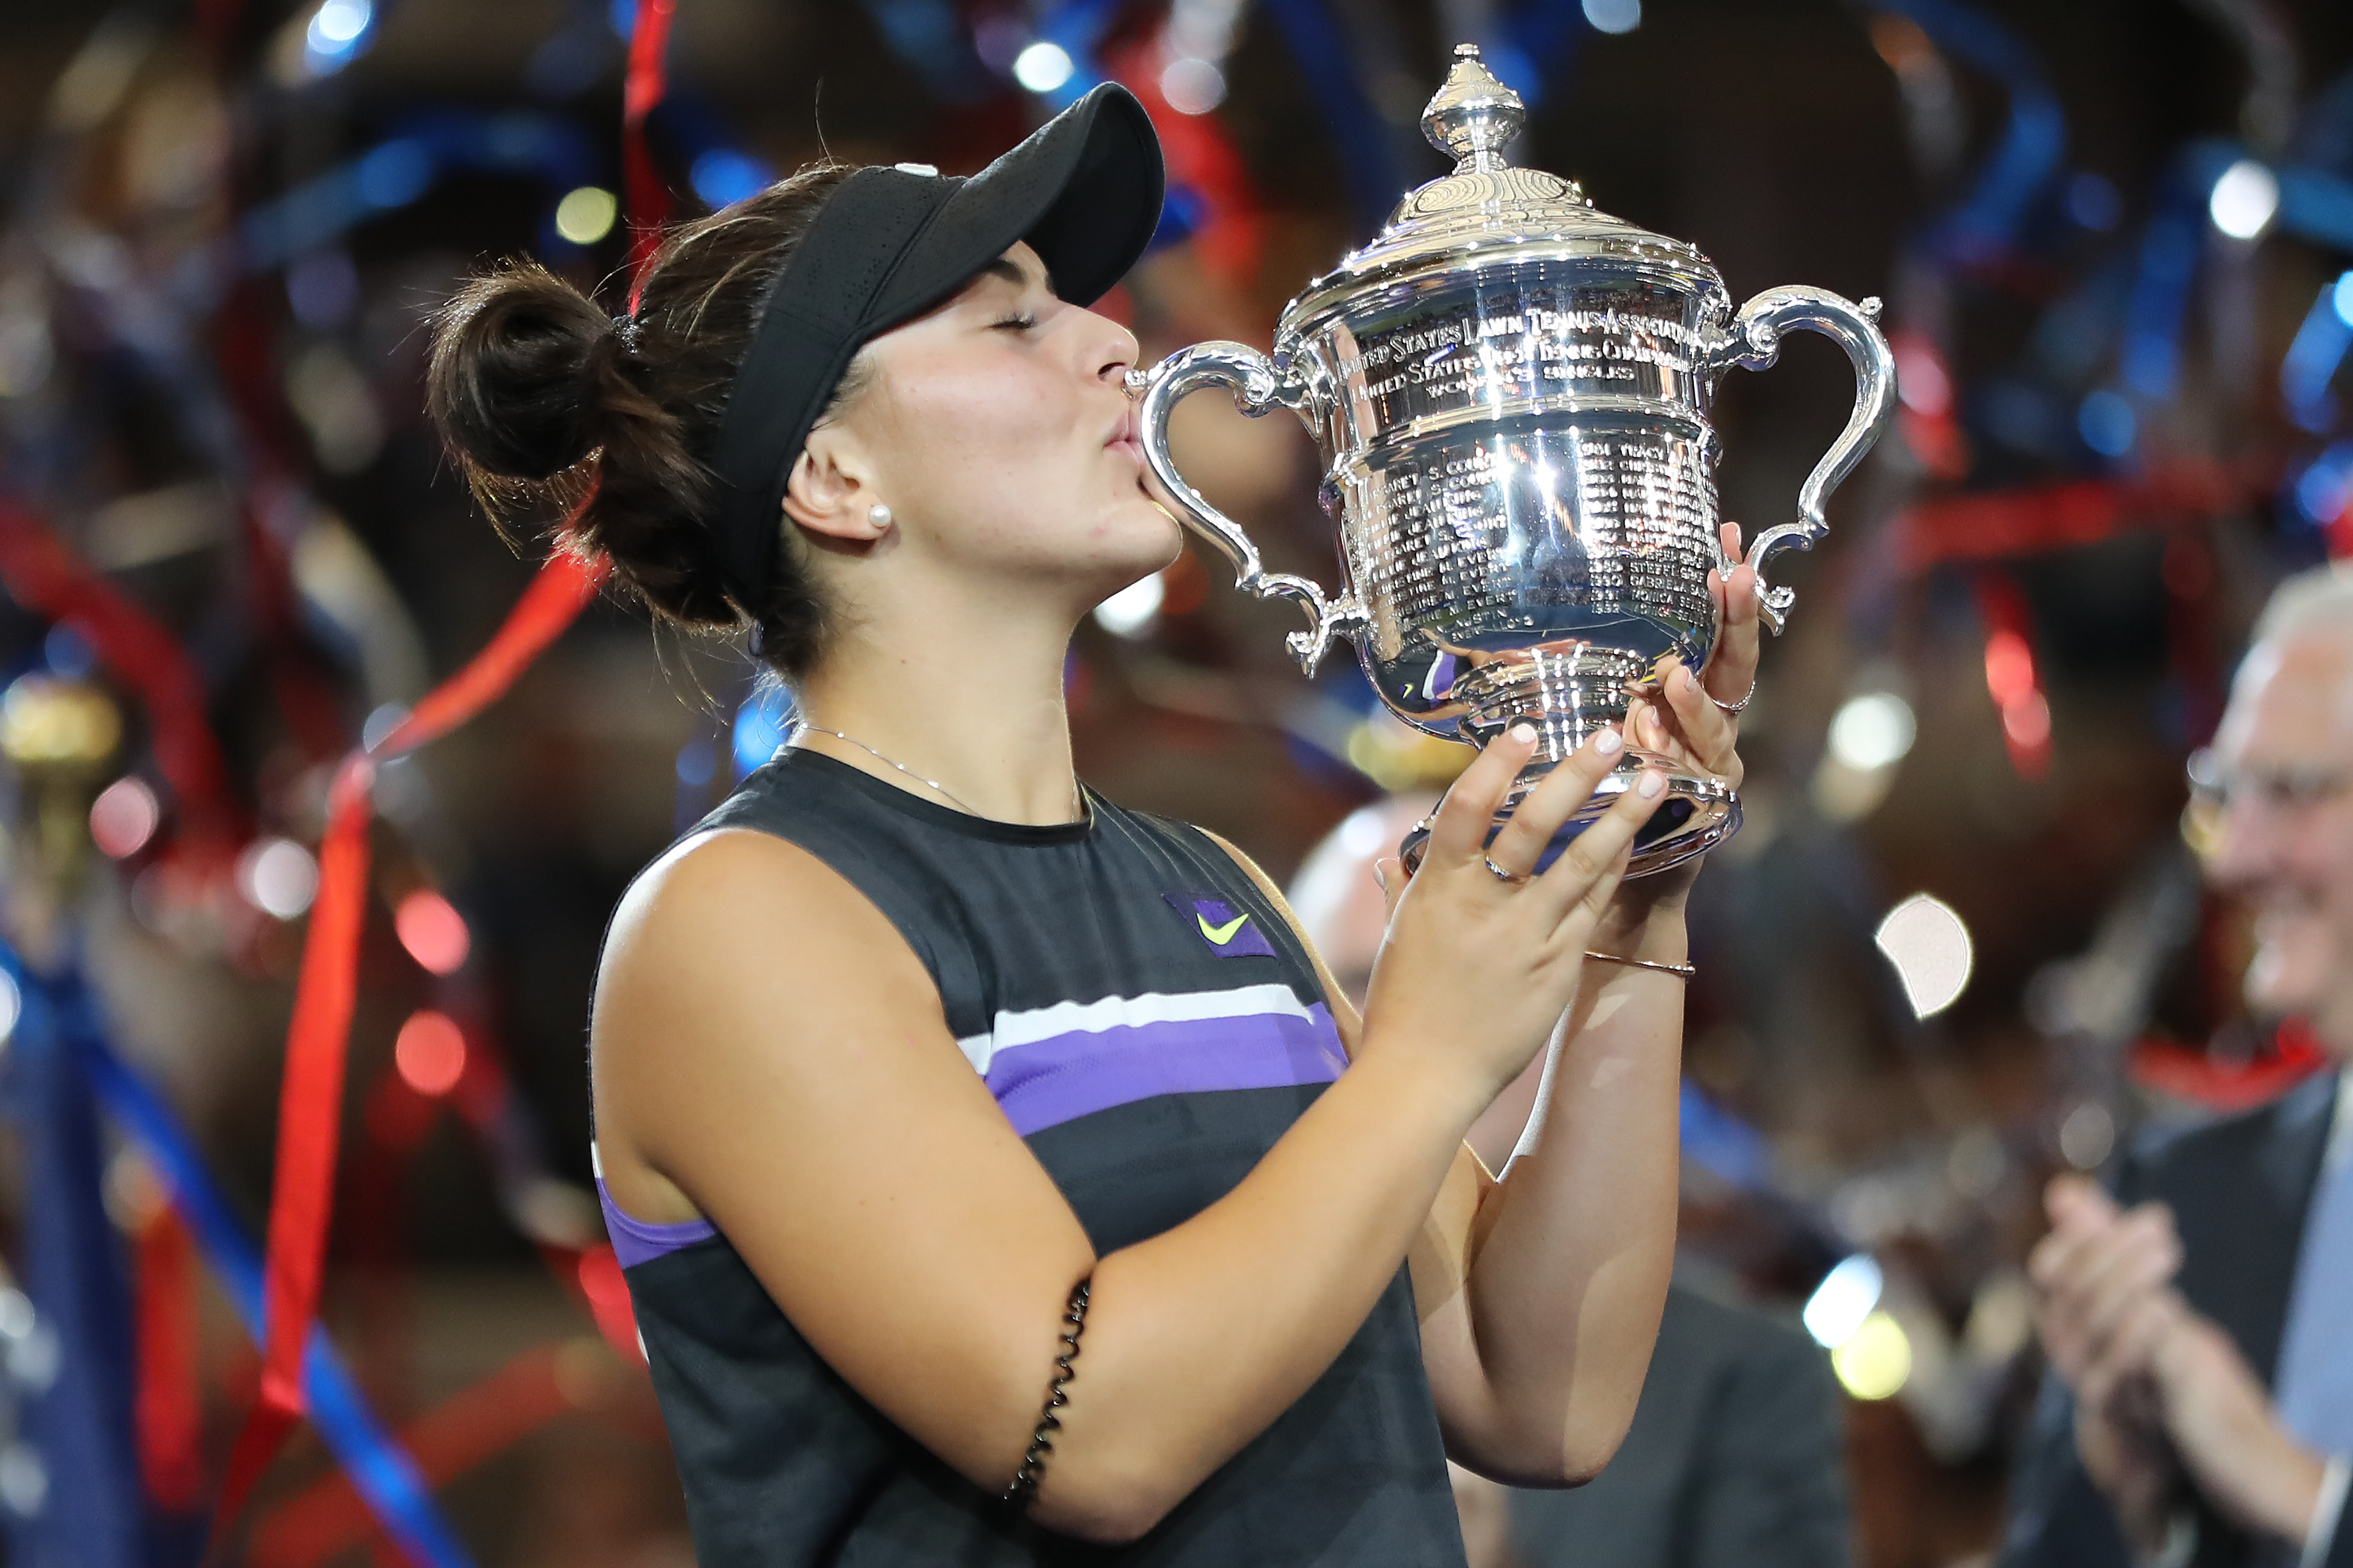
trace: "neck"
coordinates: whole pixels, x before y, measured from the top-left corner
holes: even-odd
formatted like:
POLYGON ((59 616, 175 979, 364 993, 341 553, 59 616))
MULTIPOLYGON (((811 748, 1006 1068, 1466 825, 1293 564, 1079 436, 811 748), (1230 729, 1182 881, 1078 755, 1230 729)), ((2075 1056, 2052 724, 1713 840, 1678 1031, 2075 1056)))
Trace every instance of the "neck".
POLYGON ((1011 613, 1003 605, 950 595, 887 617, 860 618, 799 684, 799 713, 808 723, 851 737, 890 762, 832 737, 804 731, 797 742, 929 799, 936 794, 888 764, 893 763, 953 794, 949 804, 995 820, 1033 826, 1074 821, 1078 802, 1062 678, 1071 629, 1058 616, 1011 613))

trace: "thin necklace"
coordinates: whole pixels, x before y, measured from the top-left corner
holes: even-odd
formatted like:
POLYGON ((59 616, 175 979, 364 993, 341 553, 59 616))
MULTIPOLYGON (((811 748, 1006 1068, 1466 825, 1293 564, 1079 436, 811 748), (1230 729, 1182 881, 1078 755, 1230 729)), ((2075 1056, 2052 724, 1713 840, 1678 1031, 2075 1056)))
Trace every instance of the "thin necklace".
MULTIPOLYGON (((864 742, 840 731, 816 725, 803 720, 796 721, 796 731, 807 731, 824 734, 855 746, 892 768, 929 788, 967 814, 987 820, 986 815, 968 805, 940 783, 917 773, 864 742)), ((1084 817, 1083 801, 1078 794, 1074 780, 1073 821, 1084 817)))

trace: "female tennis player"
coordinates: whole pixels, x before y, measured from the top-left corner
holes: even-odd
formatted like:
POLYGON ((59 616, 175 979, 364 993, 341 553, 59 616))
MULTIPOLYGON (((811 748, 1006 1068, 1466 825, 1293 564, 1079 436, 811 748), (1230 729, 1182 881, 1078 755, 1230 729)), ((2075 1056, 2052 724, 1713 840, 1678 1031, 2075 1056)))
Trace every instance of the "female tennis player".
MULTIPOLYGON (((1361 1020, 1343 1001, 1263 875, 1202 830, 1122 809, 1075 781, 1062 687, 1067 643, 1093 604, 1174 559, 1180 533, 1146 489, 1125 377, 1138 349, 1126 330, 1088 309, 1145 250, 1162 205, 1158 144, 1133 97, 1101 88, 970 180, 911 166, 810 170, 670 235, 624 320, 539 268, 515 264, 467 286, 437 325, 430 407, 491 509, 595 494, 576 530, 661 616, 691 627, 743 628, 798 702, 792 742, 635 881, 604 950, 590 1038, 601 1185, 682 1479, 700 1561, 712 1568, 1065 1563, 1440 1567, 1463 1562, 1443 1459, 1535 1486, 1590 1478, 1620 1441, 1641 1385, 1672 1261, 1686 873, 1619 883, 1660 779, 1629 791, 1541 875, 1537 852, 1617 758, 1615 731, 1562 764, 1488 845, 1490 814, 1534 745, 1525 726, 1492 742, 1447 796, 1418 875, 1388 866, 1392 923, 1361 1020), (1498 1181, 1462 1145, 1465 1128, 1551 1042, 1550 1092, 1519 1155, 1498 1181)), ((1636 714, 1643 742, 1736 775, 1728 700, 1746 690, 1757 656, 1753 575, 1716 584, 1729 630, 1706 679, 1681 669, 1636 714)))

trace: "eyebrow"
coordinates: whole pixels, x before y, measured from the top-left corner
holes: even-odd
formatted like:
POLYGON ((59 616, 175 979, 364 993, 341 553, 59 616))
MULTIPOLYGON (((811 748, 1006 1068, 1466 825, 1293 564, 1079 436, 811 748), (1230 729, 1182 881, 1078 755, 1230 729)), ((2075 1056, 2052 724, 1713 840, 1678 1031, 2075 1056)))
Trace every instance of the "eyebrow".
MULTIPOLYGON (((998 278, 1018 288, 1027 288, 1033 279, 1029 271, 1009 257, 1000 256, 981 268, 977 276, 998 278)), ((1041 279, 1049 294, 1060 295, 1050 271, 1041 279)))

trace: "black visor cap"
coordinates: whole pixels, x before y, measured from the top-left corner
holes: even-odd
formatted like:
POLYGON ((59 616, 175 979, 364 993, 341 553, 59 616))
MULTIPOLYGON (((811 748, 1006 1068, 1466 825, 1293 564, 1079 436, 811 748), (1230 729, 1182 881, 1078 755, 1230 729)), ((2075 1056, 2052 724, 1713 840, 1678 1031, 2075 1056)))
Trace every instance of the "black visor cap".
POLYGON ((1166 195, 1160 144, 1142 104, 1124 87, 1107 83, 1094 89, 977 174, 959 183, 884 289, 878 314, 896 325, 946 299, 1017 242, 1027 241, 1045 263, 1060 300, 1089 306, 1107 293, 1141 257, 1157 228, 1166 195))
POLYGON ((946 300, 1015 244, 1026 241, 1038 252, 1060 299, 1088 306, 1110 290, 1144 253, 1158 226, 1166 186, 1158 140, 1140 102, 1124 87, 1098 86, 975 176, 942 178, 906 165, 861 169, 836 188, 778 279, 737 373, 711 464, 720 479, 711 521, 732 598, 755 619, 773 574, 784 487, 813 426, 859 347, 946 300))

